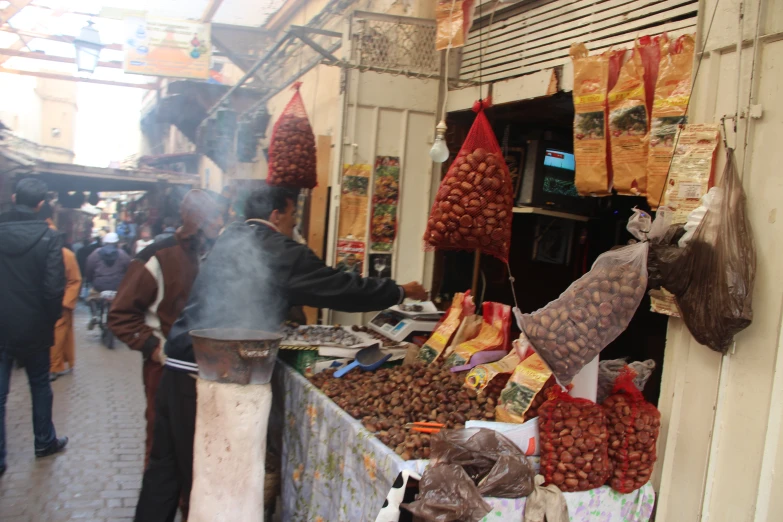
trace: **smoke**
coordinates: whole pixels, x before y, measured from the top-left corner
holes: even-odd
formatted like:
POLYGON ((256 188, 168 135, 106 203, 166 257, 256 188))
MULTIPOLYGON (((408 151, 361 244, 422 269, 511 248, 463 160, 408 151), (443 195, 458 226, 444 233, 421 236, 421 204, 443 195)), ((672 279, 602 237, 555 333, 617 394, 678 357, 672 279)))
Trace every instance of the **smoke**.
POLYGON ((229 226, 218 239, 210 253, 202 264, 191 294, 196 299, 191 299, 188 321, 190 330, 213 328, 241 328, 278 333, 287 313, 286 301, 277 282, 271 264, 275 261, 269 253, 263 250, 252 228, 246 225, 236 223, 229 226))

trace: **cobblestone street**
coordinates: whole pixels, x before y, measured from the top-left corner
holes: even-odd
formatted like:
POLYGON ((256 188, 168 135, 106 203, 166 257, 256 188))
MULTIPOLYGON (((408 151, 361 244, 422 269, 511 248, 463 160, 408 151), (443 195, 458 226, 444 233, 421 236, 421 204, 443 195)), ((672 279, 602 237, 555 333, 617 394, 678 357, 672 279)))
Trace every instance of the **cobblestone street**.
POLYGON ((144 438, 144 402, 141 378, 141 357, 117 341, 114 350, 108 350, 100 343, 99 330, 90 331, 86 329, 88 314, 84 307, 76 312, 76 363, 74 373, 60 378, 53 383, 54 401, 54 421, 58 436, 68 436, 70 440, 67 450, 62 454, 42 459, 34 458, 30 395, 24 370, 14 370, 7 407, 7 430, 8 470, 0 480, 0 522, 54 522, 67 520, 132 521, 142 475, 144 438))

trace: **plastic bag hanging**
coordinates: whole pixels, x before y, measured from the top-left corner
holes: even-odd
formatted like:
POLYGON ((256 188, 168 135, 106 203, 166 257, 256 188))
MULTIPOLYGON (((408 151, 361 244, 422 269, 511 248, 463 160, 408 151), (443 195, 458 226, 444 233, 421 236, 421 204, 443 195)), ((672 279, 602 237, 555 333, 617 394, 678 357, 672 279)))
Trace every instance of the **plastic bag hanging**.
POLYGON ((293 87, 295 93, 281 114, 272 131, 269 150, 269 171, 267 180, 268 184, 288 187, 296 189, 311 189, 317 184, 315 139, 299 89, 302 82, 296 82, 293 87))
POLYGON ((746 205, 746 196, 737 172, 733 151, 728 148, 726 164, 720 184, 721 190, 715 192, 712 202, 690 241, 675 260, 661 267, 662 286, 674 294, 681 316, 689 330, 696 340, 716 351, 726 353, 731 345, 736 334, 752 323, 752 294, 756 271, 756 251, 746 205))
POLYGON ((484 111, 490 104, 489 100, 475 102, 473 109, 477 116, 458 154, 441 183, 431 210, 424 237, 425 250, 480 250, 507 263, 511 234, 513 199, 513 185, 499 145, 484 111))

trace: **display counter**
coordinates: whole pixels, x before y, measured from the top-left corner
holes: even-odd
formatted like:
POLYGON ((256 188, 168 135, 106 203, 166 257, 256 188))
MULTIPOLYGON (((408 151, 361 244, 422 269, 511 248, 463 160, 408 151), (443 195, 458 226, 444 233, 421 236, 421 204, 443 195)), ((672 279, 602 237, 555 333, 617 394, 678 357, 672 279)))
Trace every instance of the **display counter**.
MULTIPOLYGON (((278 362, 273 381, 273 390, 276 397, 270 427, 281 427, 280 432, 272 437, 281 443, 282 468, 281 473, 282 520, 330 522, 345 521, 374 521, 397 475, 405 469, 422 473, 427 461, 404 461, 331 400, 288 365, 278 362)), ((653 509, 655 495, 651 485, 647 485, 631 494, 623 495, 606 486, 585 492, 565 494, 571 520, 582 522, 643 522, 649 520, 653 509)), ((525 499, 487 499, 493 508, 484 521, 523 521, 525 499)))

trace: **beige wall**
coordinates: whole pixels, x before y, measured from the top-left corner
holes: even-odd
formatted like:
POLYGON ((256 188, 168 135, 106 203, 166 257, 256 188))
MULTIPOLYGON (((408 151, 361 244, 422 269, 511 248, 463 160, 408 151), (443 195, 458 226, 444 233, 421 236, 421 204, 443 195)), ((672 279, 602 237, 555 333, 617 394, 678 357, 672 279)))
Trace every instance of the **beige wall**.
POLYGON ((76 98, 78 86, 76 82, 39 78, 38 77, 36 91, 41 103, 41 137, 39 143, 45 145, 59 147, 74 151, 76 119, 78 109, 76 98))
MULTIPOLYGON (((662 445, 663 459, 659 466, 661 483, 657 521, 686 522, 754 522, 783 520, 783 458, 781 454, 783 410, 783 352, 780 338, 783 298, 783 278, 781 272, 783 224, 777 216, 783 191, 779 168, 781 160, 780 139, 783 134, 783 104, 779 95, 783 76, 783 4, 780 0, 745 0, 744 47, 741 58, 740 106, 747 106, 753 69, 755 78, 754 97, 763 110, 763 118, 750 121, 748 148, 743 147, 746 119, 740 120, 738 140, 729 127, 728 144, 736 144, 758 257, 757 273, 753 297, 754 323, 736 337, 735 351, 723 357, 696 343, 679 320, 670 320, 660 406, 665 421, 662 445), (759 54, 754 68, 752 43, 759 4, 767 4, 761 16, 759 54)), ((737 104, 737 80, 738 0, 720 1, 690 109, 693 122, 719 122, 723 115, 733 115, 737 104)), ((716 0, 705 0, 700 13, 702 38, 716 5, 716 0)))

